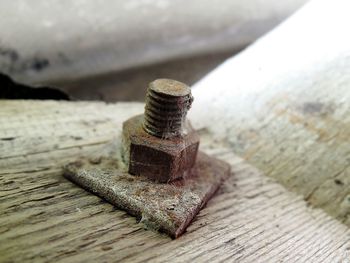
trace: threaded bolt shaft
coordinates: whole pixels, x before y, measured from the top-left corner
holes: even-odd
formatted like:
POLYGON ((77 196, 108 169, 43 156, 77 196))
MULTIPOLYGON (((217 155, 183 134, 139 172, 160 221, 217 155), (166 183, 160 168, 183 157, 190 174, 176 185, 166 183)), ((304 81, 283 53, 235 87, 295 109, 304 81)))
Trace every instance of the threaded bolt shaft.
POLYGON ((190 109, 193 99, 190 88, 185 84, 174 80, 166 79, 157 79, 149 84, 146 97, 146 102, 143 127, 146 132, 154 136, 165 139, 180 135, 182 134, 187 112, 190 109))

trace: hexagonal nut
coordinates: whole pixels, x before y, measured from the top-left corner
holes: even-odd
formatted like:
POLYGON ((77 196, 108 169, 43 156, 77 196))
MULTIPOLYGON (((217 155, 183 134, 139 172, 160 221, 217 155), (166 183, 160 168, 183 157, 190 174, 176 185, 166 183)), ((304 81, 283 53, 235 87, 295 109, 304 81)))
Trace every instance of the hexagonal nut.
POLYGON ((122 152, 123 159, 128 168, 128 173, 135 175, 142 175, 159 182, 169 182, 173 180, 187 176, 195 163, 199 145, 199 136, 187 121, 185 125, 186 134, 181 137, 176 137, 168 139, 162 139, 148 134, 142 127, 143 119, 143 115, 138 115, 124 122, 123 124, 122 145, 123 143, 122 152))

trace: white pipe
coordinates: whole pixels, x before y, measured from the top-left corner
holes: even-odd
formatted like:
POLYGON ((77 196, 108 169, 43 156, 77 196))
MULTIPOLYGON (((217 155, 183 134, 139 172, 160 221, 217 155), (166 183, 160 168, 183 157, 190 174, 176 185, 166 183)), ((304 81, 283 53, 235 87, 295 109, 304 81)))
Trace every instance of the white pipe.
POLYGON ((215 1, 193 0, 116 0, 112 1, 102 0, 87 1, 83 0, 40 0, 34 1, 20 0, 0 1, 0 71, 11 75, 15 80, 27 83, 42 83, 59 80, 72 80, 91 75, 110 72, 166 60, 173 58, 226 49, 240 48, 250 43, 277 24, 303 4, 307 0, 227 0, 215 1))

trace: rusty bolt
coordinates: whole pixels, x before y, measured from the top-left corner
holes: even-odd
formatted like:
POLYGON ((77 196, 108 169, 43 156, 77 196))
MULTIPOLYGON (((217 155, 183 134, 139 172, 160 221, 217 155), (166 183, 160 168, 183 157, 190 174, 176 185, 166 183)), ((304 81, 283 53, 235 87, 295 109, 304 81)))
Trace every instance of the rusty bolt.
POLYGON ((183 83, 174 80, 166 79, 159 79, 150 83, 147 92, 145 111, 143 115, 136 116, 128 120, 123 123, 123 158, 128 167, 129 174, 142 175, 159 182, 167 182, 184 177, 188 174, 195 163, 199 144, 199 137, 186 118, 187 111, 190 109, 193 99, 190 88, 183 83))

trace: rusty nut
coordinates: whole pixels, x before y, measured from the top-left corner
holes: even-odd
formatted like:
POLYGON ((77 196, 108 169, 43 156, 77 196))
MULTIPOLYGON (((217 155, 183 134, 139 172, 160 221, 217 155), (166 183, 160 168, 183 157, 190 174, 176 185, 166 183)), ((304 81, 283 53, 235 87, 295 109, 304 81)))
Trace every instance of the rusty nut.
POLYGON ((169 182, 179 178, 187 177, 195 163, 199 144, 199 136, 191 126, 188 120, 185 122, 183 135, 165 139, 153 136, 148 133, 143 129, 144 115, 139 115, 129 119, 123 123, 123 131, 122 135, 123 151, 122 155, 125 163, 128 167, 128 173, 135 175, 141 175, 153 180, 163 183, 169 182))

